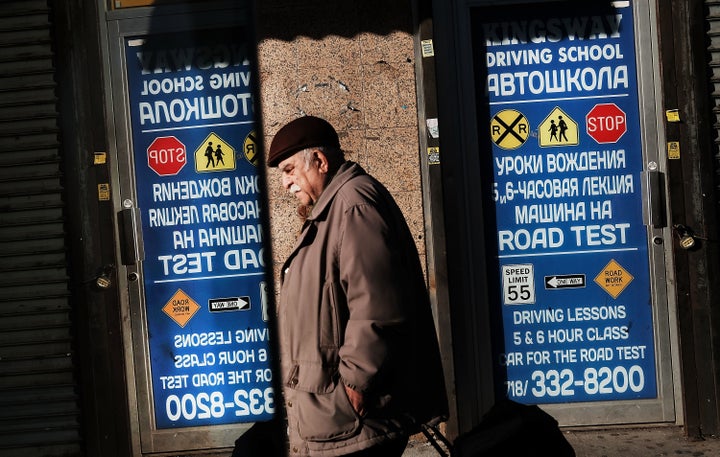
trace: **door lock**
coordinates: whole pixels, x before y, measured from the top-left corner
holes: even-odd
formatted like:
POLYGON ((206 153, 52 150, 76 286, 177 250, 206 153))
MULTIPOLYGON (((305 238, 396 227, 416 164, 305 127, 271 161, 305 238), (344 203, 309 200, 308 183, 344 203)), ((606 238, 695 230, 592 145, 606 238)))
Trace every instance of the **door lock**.
POLYGON ((692 249, 696 245, 696 241, 693 235, 691 230, 685 226, 681 224, 675 224, 673 227, 673 231, 679 240, 679 244, 683 249, 688 250, 692 249))
POLYGON ((99 289, 109 289, 112 285, 112 278, 115 267, 112 263, 108 265, 105 265, 99 273, 94 279, 95 286, 99 289))

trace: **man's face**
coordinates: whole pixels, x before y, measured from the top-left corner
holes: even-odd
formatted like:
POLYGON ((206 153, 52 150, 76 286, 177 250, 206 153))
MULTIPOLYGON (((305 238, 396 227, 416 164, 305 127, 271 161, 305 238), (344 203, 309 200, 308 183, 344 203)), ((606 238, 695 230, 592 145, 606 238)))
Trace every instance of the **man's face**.
POLYGON ((315 203, 324 189, 326 176, 326 170, 323 170, 323 161, 319 155, 320 151, 313 151, 310 163, 307 165, 302 152, 299 152, 279 163, 278 167, 281 172, 282 186, 292 194, 304 205, 311 205, 315 203))

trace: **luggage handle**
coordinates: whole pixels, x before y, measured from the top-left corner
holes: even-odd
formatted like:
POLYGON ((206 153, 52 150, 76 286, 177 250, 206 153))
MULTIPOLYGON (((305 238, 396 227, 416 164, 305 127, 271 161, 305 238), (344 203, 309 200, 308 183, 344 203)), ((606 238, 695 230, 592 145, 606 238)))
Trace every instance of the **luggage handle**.
POLYGON ((421 424, 421 431, 441 457, 450 457, 452 454, 452 445, 448 439, 440 432, 436 425, 421 424))

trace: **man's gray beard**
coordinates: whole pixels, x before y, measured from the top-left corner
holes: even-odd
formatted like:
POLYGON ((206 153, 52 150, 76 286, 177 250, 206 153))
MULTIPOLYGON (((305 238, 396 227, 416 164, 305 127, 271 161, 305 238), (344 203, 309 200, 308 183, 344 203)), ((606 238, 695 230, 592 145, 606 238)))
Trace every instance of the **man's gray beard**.
POLYGON ((297 209, 297 214, 300 219, 304 223, 311 214, 313 206, 314 205, 308 205, 300 204, 297 209))

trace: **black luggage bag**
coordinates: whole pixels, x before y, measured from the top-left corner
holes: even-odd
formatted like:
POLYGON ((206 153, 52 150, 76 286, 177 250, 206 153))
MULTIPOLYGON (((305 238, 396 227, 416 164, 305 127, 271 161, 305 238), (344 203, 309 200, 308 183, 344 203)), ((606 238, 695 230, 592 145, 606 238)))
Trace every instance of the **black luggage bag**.
POLYGON ((536 405, 524 405, 508 399, 504 399, 497 402, 483 417, 480 423, 470 431, 459 436, 453 443, 449 443, 435 427, 425 427, 423 433, 442 456, 464 457, 575 457, 575 452, 559 428, 556 420, 536 405))

